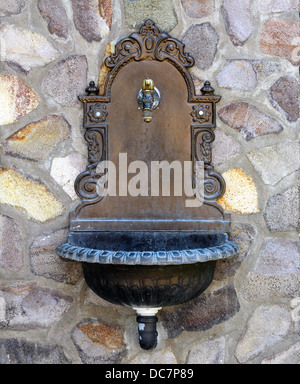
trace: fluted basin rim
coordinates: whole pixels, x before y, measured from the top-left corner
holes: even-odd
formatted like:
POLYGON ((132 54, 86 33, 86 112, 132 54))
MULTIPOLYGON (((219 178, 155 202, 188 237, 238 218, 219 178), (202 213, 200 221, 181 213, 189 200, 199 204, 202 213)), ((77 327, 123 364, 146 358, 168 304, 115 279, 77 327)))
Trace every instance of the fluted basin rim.
POLYGON ((132 252, 128 251, 118 251, 102 250, 80 247, 70 243, 66 243, 60 246, 57 254, 63 258, 81 262, 104 264, 129 265, 165 265, 201 263, 231 258, 238 253, 238 247, 236 243, 226 240, 223 244, 205 248, 181 250, 160 251, 154 252, 149 251, 141 252, 136 251, 132 252))

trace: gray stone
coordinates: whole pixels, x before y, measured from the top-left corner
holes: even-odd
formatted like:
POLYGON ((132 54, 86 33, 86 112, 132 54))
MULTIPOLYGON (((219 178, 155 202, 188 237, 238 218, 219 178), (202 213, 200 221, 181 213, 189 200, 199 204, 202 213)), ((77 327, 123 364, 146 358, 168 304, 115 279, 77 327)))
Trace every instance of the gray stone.
POLYGON ((256 107, 246 102, 234 102, 224 107, 219 110, 218 114, 220 118, 223 122, 239 132, 241 132, 244 134, 244 138, 248 141, 256 137, 271 134, 280 133, 283 129, 282 125, 279 122, 265 114, 256 107))
POLYGON ((300 226, 300 213, 299 209, 300 203, 300 186, 290 188, 276 195, 271 196, 268 200, 266 207, 264 211, 264 218, 268 227, 271 232, 280 231, 295 231, 299 230, 300 226))
POLYGON ((201 70, 205 70, 209 69, 212 65, 214 61, 219 41, 219 35, 210 23, 204 23, 202 24, 192 25, 185 34, 182 40, 186 46, 186 50, 190 55, 194 57, 195 61, 195 65, 201 70))
POLYGON ((270 100, 274 107, 281 112, 283 111, 288 121, 295 122, 299 119, 300 115, 300 83, 295 77, 288 76, 282 77, 270 88, 269 93, 270 100))
POLYGON ((26 3, 26 0, 8 0, 10 1, 4 0, 0 0, 0 16, 9 16, 15 14, 20 14, 24 8, 26 3))
POLYGON ((14 25, 6 24, 7 23, 1 25, 0 31, 1 51, 1 60, 15 65, 26 73, 30 71, 31 69, 44 66, 57 59, 60 55, 58 50, 45 37, 40 34, 27 29, 22 29, 14 25))
POLYGON ((170 338, 176 337, 184 331, 204 331, 209 329, 218 324, 225 322, 236 314, 240 308, 236 292, 232 284, 211 293, 205 293, 193 300, 187 303, 172 309, 164 308, 161 313, 161 317, 163 325, 166 329, 170 338))
POLYGON ((216 364, 221 365, 219 364, 224 364, 225 358, 225 339, 223 336, 222 338, 213 340, 214 341, 208 341, 197 346, 190 350, 187 360, 186 364, 201 364, 201 365, 205 364, 209 365, 216 364))
POLYGON ((274 355, 270 358, 262 360, 262 364, 283 365, 299 365, 300 363, 300 342, 295 343, 295 344, 281 352, 274 355))
POLYGON ((73 55, 59 62, 49 71, 42 84, 42 88, 46 94, 53 98, 56 102, 62 106, 69 106, 74 107, 79 106, 78 96, 81 94, 85 94, 85 89, 87 85, 87 78, 88 66, 86 56, 73 55))
POLYGON ((230 38, 234 45, 239 46, 243 45, 248 40, 251 35, 253 31, 254 26, 250 6, 251 8, 251 0, 243 0, 242 2, 234 0, 223 0, 222 12, 226 30, 230 38))
POLYGON ((15 272, 19 270, 23 267, 24 263, 24 259, 22 247, 22 238, 18 227, 16 223, 13 219, 6 216, 0 216, 0 266, 6 269, 11 270, 15 272))
POLYGON ((275 185, 281 181, 285 177, 297 171, 300 167, 300 147, 299 142, 294 142, 291 141, 278 144, 274 146, 265 147, 247 154, 248 158, 266 185, 275 185))
POLYGON ((238 246, 239 250, 239 254, 235 256, 232 260, 218 261, 216 267, 214 277, 215 280, 220 281, 228 278, 234 276, 236 272, 239 268, 248 255, 250 250, 251 246, 256 238, 257 232, 255 228, 250 224, 236 223, 232 225, 230 237, 230 241, 234 241, 238 246))
POLYGON ((79 153, 74 152, 68 156, 63 158, 54 158, 52 162, 50 174, 54 179, 63 189, 71 198, 73 200, 77 200, 78 196, 75 191, 74 187, 74 183, 78 175, 83 172, 88 164, 86 159, 79 153))
POLYGON ((124 330, 114 325, 102 322, 101 320, 95 319, 85 319, 74 328, 71 335, 73 341, 79 353, 81 360, 86 364, 119 364, 126 353, 126 345, 124 341, 124 330))
POLYGON ((242 289, 242 293, 246 300, 251 301, 269 297, 288 297, 292 298, 300 294, 299 275, 300 277, 300 252, 299 243, 283 239, 276 239, 270 238, 265 240, 258 255, 258 259, 255 266, 254 271, 248 274, 242 289))
POLYGON ((299 0, 260 0, 260 8, 263 13, 275 12, 299 11, 299 0))
POLYGON ((66 11, 61 0, 39 0, 37 4, 42 17, 48 24, 48 29, 50 33, 62 38, 66 39, 68 36, 68 19, 66 11))
MULTIPOLYGON (((101 17, 99 5, 100 2, 97 0, 72 0, 73 12, 74 23, 77 29, 80 33, 88 42, 99 41, 109 33, 110 29, 109 22, 105 17, 101 17)), ((107 0, 105 1, 107 4, 107 0)), ((111 0, 108 1, 111 2, 111 0)))
POLYGON ((219 87, 241 91, 252 91, 256 88, 257 84, 257 75, 251 62, 244 60, 234 60, 226 64, 218 74, 216 79, 217 79, 219 87))
POLYGON ((128 28, 134 29, 138 29, 143 24, 145 20, 150 19, 154 21, 159 29, 164 32, 168 32, 175 28, 178 22, 175 10, 173 0, 153 0, 149 2, 148 0, 123 0, 124 7, 125 13, 125 17, 126 23, 128 28))
POLYGON ((254 358, 269 348, 283 340, 284 337, 288 335, 291 324, 291 316, 288 310, 278 305, 260 306, 253 314, 249 320, 245 334, 240 340, 235 351, 235 355, 240 363, 245 363, 254 358))
POLYGON ((254 271, 260 275, 269 276, 291 274, 300 274, 300 254, 299 243, 284 239, 278 239, 268 238, 264 243, 259 253, 258 260, 255 267, 254 271))
POLYGON ((22 340, 14 339, 6 339, 0 341, 0 364, 6 365, 11 364, 11 365, 22 364, 22 365, 27 364, 33 365, 46 364, 71 364, 71 362, 65 355, 63 350, 60 346, 54 345, 43 345, 34 343, 30 343, 26 341, 22 340))
POLYGON ((212 150, 213 154, 212 159, 212 163, 216 166, 222 164, 223 164, 229 159, 237 155, 240 151, 240 146, 238 142, 218 129, 218 130, 215 131, 215 140, 212 145, 212 150))
POLYGON ((30 250, 30 255, 31 269, 34 274, 47 277, 57 281, 69 284, 76 284, 82 275, 82 268, 80 263, 65 261, 57 255, 57 248, 67 240, 68 232, 66 229, 62 229, 50 234, 39 236, 33 243, 30 250))
POLYGON ((70 307, 72 302, 72 298, 57 291, 46 288, 39 287, 36 283, 18 282, 14 282, 13 284, 0 286, 0 297, 6 308, 5 316, 0 323, 0 328, 15 330, 22 330, 26 331, 31 329, 42 328, 46 328, 60 320, 63 315, 70 307))
POLYGON ((130 364, 147 364, 158 365, 156 364, 163 365, 161 364, 169 365, 173 364, 171 365, 177 364, 177 361, 175 356, 170 347, 169 348, 158 350, 156 350, 152 351, 149 355, 149 351, 147 351, 143 352, 141 349, 137 356, 131 360, 130 359, 130 364))

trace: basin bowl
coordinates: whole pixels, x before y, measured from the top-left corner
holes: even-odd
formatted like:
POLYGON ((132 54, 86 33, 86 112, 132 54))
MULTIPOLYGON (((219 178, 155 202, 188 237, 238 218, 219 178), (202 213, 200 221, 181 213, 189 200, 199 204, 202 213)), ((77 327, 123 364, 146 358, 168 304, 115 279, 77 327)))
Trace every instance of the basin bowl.
POLYGON ((98 295, 111 303, 134 307, 152 308, 177 305, 193 299, 202 293, 210 284, 213 278, 216 261, 222 259, 226 259, 237 253, 237 247, 235 243, 229 242, 226 234, 206 234, 186 232, 92 232, 78 233, 74 232, 69 235, 68 243, 61 246, 58 252, 62 257, 82 262, 85 280, 88 286, 98 295))
POLYGON ((145 350, 151 350, 156 347, 158 334, 156 328, 158 318, 154 315, 163 307, 181 304, 191 300, 200 295, 209 286, 213 279, 215 267, 217 260, 227 259, 234 256, 238 251, 237 245, 229 241, 227 234, 211 233, 179 232, 73 232, 69 234, 68 243, 64 244, 58 249, 58 253, 61 257, 82 262, 85 280, 90 289, 96 294, 110 303, 132 307, 138 312, 137 320, 139 324, 139 340, 141 348, 145 350))

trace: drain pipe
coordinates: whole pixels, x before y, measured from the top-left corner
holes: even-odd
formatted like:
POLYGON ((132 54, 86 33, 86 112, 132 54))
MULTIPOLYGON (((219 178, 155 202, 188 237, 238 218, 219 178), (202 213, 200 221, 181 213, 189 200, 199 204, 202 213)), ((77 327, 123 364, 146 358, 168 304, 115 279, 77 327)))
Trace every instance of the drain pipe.
POLYGON ((156 316, 157 312, 163 308, 133 308, 137 313, 137 318, 139 334, 139 342, 142 349, 147 350, 151 350, 155 349, 157 345, 157 341, 158 333, 156 327, 158 320, 156 316))

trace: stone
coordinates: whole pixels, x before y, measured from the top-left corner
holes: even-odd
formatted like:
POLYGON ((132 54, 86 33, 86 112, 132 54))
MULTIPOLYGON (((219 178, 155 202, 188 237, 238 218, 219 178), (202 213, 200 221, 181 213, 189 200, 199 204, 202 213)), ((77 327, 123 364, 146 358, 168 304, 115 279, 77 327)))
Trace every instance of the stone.
POLYGON ((268 228, 271 232, 282 231, 298 231, 300 228, 300 213, 299 209, 300 203, 300 186, 294 186, 296 187, 289 188, 277 194, 270 197, 267 202, 266 207, 264 211, 264 218, 266 222, 268 228))
POLYGON ((161 318, 163 326, 167 331, 170 338, 178 337, 183 331, 205 331, 218 324, 225 322, 236 314, 240 309, 240 307, 236 292, 232 284, 213 292, 203 294, 197 298, 189 302, 171 309, 165 308, 161 311, 161 318))
POLYGON ((65 295, 58 291, 46 288, 39 287, 36 283, 20 282, 15 281, 9 285, 0 285, 0 297, 5 300, 6 308, 7 308, 6 313, 5 320, 0 323, 1 328, 12 330, 27 331, 31 329, 42 328, 47 328, 56 323, 61 319, 65 312, 69 310, 73 300, 70 296, 65 295))
POLYGON ((181 3, 187 15, 192 18, 200 18, 205 17, 211 14, 215 11, 215 0, 181 0, 181 3))
POLYGON ((258 205, 258 195, 256 186, 251 176, 244 173, 242 169, 235 168, 225 172, 222 176, 224 177, 226 184, 226 191, 223 197, 218 200, 218 202, 226 211, 237 214, 251 214, 260 212, 258 205))
POLYGON ((209 69, 212 65, 214 61, 219 41, 219 36, 213 26, 209 23, 200 24, 192 25, 188 30, 183 37, 182 41, 186 46, 185 50, 195 59, 195 64, 199 69, 204 70, 209 69))
POLYGON ((271 297, 286 297, 293 298, 300 294, 300 286, 299 282, 300 270, 300 252, 299 243, 284 239, 279 239, 268 238, 264 242, 260 250, 256 264, 253 271, 248 274, 241 291, 245 299, 249 301, 254 301, 271 297))
POLYGON ((105 91, 105 87, 107 79, 111 71, 111 69, 106 66, 105 63, 105 59, 110 56, 113 52, 113 43, 112 45, 111 43, 107 45, 104 58, 103 61, 100 71, 99 78, 98 86, 100 95, 104 95, 105 91))
POLYGON ((269 90, 269 97, 272 104, 275 108, 281 112, 283 112, 289 122, 296 122, 300 117, 300 84, 298 80, 294 77, 290 76, 281 77, 269 90))
POLYGON ((39 100, 35 92, 29 87, 19 78, 10 74, 0 74, 0 126, 14 123, 37 108, 39 104, 39 100))
POLYGON ((44 36, 28 29, 22 29, 14 25, 6 24, 7 23, 1 25, 0 32, 1 50, 2 60, 15 65, 27 73, 33 68, 45 66, 59 57, 60 53, 44 36))
POLYGON ((245 44, 245 43, 253 33, 254 27, 253 20, 251 12, 251 0, 245 0, 241 2, 234 0, 223 0, 222 13, 226 29, 227 32, 233 44, 237 46, 241 46, 245 44))
POLYGON ((203 343, 191 349, 189 352, 186 364, 196 364, 207 365, 218 364, 216 365, 224 364, 225 360, 225 338, 221 337, 220 339, 217 339, 203 343))
POLYGON ((29 180, 13 169, 0 168, 0 204, 6 204, 21 209, 28 219, 43 223, 63 214, 65 209, 61 202, 46 188, 46 186, 39 182, 29 180))
POLYGON ((260 48, 263 53, 269 55, 284 57, 288 60, 294 65, 297 66, 300 64, 299 47, 299 22, 297 22, 282 20, 273 19, 267 21, 264 25, 262 30, 260 42, 260 48))
POLYGON ((215 140, 212 145, 212 161, 213 165, 217 166, 218 165, 223 164, 228 160, 237 155, 240 151, 240 144, 230 136, 225 134, 220 130, 219 129, 215 131, 215 140))
POLYGON ((260 10, 265 13, 276 12, 280 12, 295 11, 299 10, 299 0, 260 0, 260 10))
POLYGON ((258 80, 262 79, 264 80, 269 77, 271 73, 276 72, 280 72, 281 68, 281 67, 280 63, 275 62, 267 60, 255 60, 251 59, 246 61, 251 63, 257 75, 258 79, 258 80))
POLYGON ((74 55, 57 63, 47 74, 42 84, 43 91, 49 96, 53 98, 56 102, 62 106, 78 107, 79 105, 78 95, 85 94, 85 89, 87 85, 87 78, 88 66, 86 56, 74 55))
POLYGON ((270 238, 265 240, 263 244, 259 253, 257 262, 254 271, 259 274, 266 276, 282 275, 289 274, 299 274, 300 272, 299 243, 284 239, 277 239, 270 238))
POLYGON ((98 319, 86 319, 79 323, 73 330, 71 336, 74 343, 84 364, 119 364, 125 355, 126 351, 126 345, 124 341, 124 331, 117 326, 111 324, 105 323, 98 319))
POLYGON ((26 0, 8 0, 10 1, 4 0, 0 0, 0 16, 10 16, 14 14, 20 14, 23 10, 25 6, 26 2, 26 0))
POLYGON ((262 360, 261 364, 284 365, 299 365, 300 363, 300 342, 297 342, 285 350, 281 352, 274 355, 270 358, 262 360))
POLYGON ((98 0, 72 0, 73 14, 74 23, 77 29, 84 38, 89 42, 100 41, 109 33, 112 20, 112 11, 111 0, 100 1, 98 0), (99 7, 99 4, 102 4, 102 8, 99 7))
POLYGON ((234 242, 238 245, 239 253, 233 259, 229 260, 224 260, 217 262, 214 275, 214 280, 219 281, 226 279, 235 275, 236 272, 240 267, 243 262, 247 257, 250 251, 252 245, 257 235, 257 231, 251 224, 235 223, 232 226, 229 240, 234 242))
POLYGON ((169 32, 176 27, 178 22, 175 10, 173 0, 153 0, 150 2, 146 0, 123 0, 124 9, 125 15, 126 26, 131 29, 137 29, 144 24, 145 20, 149 19, 153 20, 159 29, 164 32, 169 32))
POLYGON ((5 154, 8 155, 34 161, 40 161, 47 160, 57 145, 70 137, 70 126, 63 116, 55 115, 50 115, 38 121, 29 124, 12 135, 5 140, 3 147, 5 154))
POLYGON ((223 122, 239 132, 242 132, 246 141, 248 141, 256 137, 271 134, 277 134, 283 131, 283 127, 279 122, 263 113, 256 107, 246 102, 233 102, 219 110, 218 114, 220 118, 223 122))
POLYGON ((76 200, 78 197, 75 191, 74 187, 74 183, 78 175, 83 172, 88 164, 86 159, 79 153, 73 153, 63 158, 54 158, 52 162, 50 174, 54 179, 63 189, 71 198, 72 200, 76 200))
POLYGON ((68 36, 68 18, 66 10, 61 0, 39 0, 37 4, 39 10, 42 17, 48 24, 48 29, 50 33, 66 40, 68 36))
POLYGON ((281 181, 282 179, 296 171, 300 168, 300 149, 299 142, 288 141, 286 142, 280 143, 274 146, 266 147, 250 152, 246 155, 266 185, 275 185, 281 181))
POLYGON ((246 331, 243 337, 239 341, 235 353, 236 357, 240 363, 245 363, 255 358, 269 348, 282 341, 289 333, 291 322, 291 316, 289 311, 285 308, 278 305, 268 305, 264 306, 260 306, 253 314, 248 322, 246 331))
POLYGON ((14 272, 19 271, 23 267, 24 263, 24 257, 22 247, 22 239, 19 228, 16 223, 12 218, 5 216, 0 216, 0 265, 2 268, 10 270, 14 272))
POLYGON ((130 360, 130 364, 141 364, 164 365, 177 364, 177 361, 175 356, 170 347, 165 349, 151 351, 150 355, 148 350, 144 352, 141 350, 137 356, 130 360))
POLYGON ((232 60, 234 61, 227 62, 218 74, 216 78, 218 83, 219 87, 241 91, 245 91, 249 92, 255 89, 258 81, 256 72, 251 62, 244 60, 232 60))
POLYGON ((59 282, 75 285, 78 282, 82 275, 82 268, 81 263, 73 262, 64 260, 57 255, 57 248, 67 241, 68 233, 68 229, 62 229, 46 235, 42 235, 36 238, 32 244, 30 250, 30 261, 31 271, 36 275, 52 279, 59 282))
POLYGON ((99 7, 100 15, 102 18, 106 20, 106 23, 108 26, 110 30, 112 25, 113 19, 113 7, 112 0, 99 0, 99 7))
POLYGON ((46 345, 28 342, 24 340, 14 339, 5 339, 0 341, 0 364, 5 365, 17 365, 25 365, 29 364, 32 365, 51 364, 71 364, 71 362, 66 356, 61 346, 55 345, 46 345))

